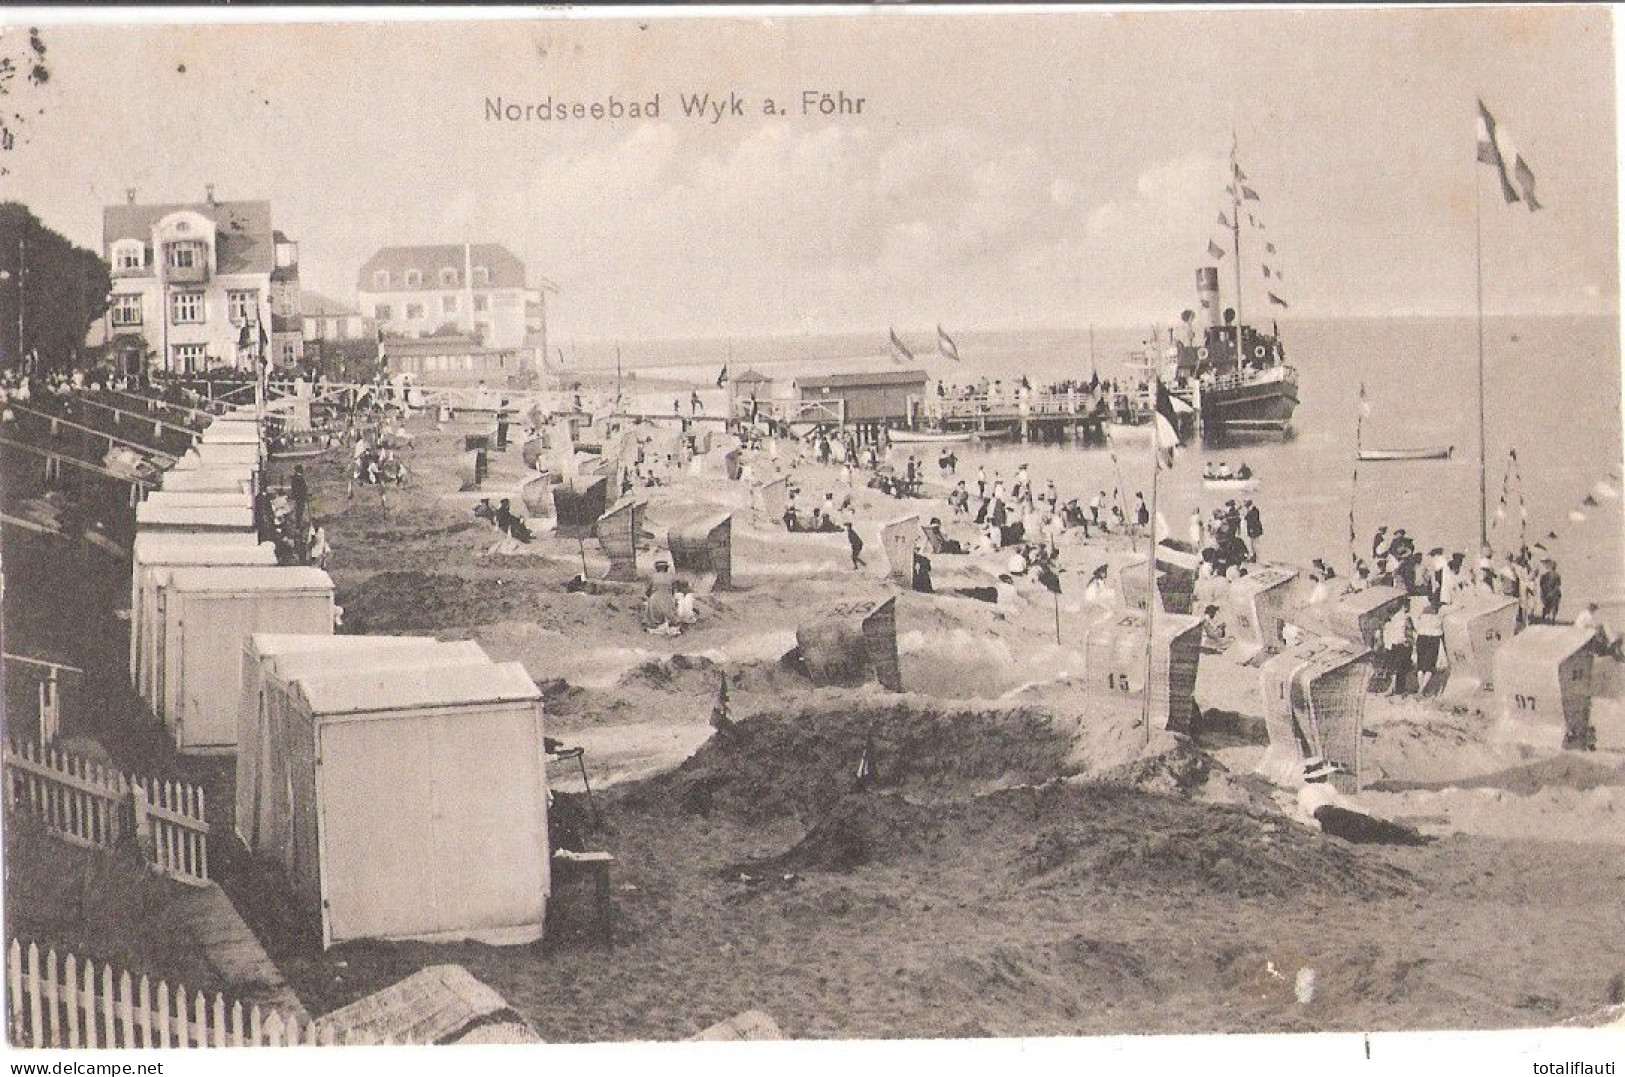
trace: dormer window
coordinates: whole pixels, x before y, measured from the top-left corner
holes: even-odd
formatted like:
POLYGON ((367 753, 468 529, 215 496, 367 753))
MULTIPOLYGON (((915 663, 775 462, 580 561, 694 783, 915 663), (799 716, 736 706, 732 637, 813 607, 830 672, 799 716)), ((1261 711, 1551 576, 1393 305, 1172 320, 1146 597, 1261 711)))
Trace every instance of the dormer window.
POLYGON ((390 285, 390 273, 386 270, 376 270, 373 275, 373 283, 375 288, 382 290, 388 289, 390 285))
POLYGON ((144 246, 140 242, 126 241, 114 245, 114 270, 125 271, 139 270, 144 268, 145 260, 144 246))
POLYGON ((416 269, 408 269, 405 275, 405 282, 407 287, 420 287, 423 279, 420 271, 416 269))
POLYGON ((439 280, 442 287, 455 287, 458 283, 458 272, 455 268, 449 267, 442 267, 439 272, 439 280))
POLYGON ((475 286, 489 286, 490 276, 488 267, 482 266, 475 266, 472 270, 472 281, 475 286))

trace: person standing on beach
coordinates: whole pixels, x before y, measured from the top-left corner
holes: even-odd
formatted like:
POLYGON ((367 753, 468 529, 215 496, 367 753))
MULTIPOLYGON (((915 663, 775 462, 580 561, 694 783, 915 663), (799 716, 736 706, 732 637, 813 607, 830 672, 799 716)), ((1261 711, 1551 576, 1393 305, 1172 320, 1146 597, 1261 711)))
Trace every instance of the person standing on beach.
POLYGON ((853 570, 857 570, 865 564, 861 556, 862 549, 864 544, 851 521, 847 521, 845 528, 850 550, 853 570))
POLYGON ((1143 493, 1136 492, 1137 501, 1135 517, 1138 529, 1143 533, 1147 528, 1150 521, 1150 514, 1149 509, 1145 501, 1143 493))
POLYGON ((1205 544, 1205 530, 1200 506, 1193 509, 1189 520, 1188 537, 1193 550, 1201 551, 1205 544))
POLYGON ((1247 539, 1247 545, 1250 559, 1255 562, 1259 560, 1258 541, 1262 536, 1264 530, 1261 519, 1259 508, 1249 500, 1244 502, 1245 511, 1244 516, 1244 526, 1247 539))
POLYGON ((1412 656, 1413 640, 1413 625, 1407 609, 1402 604, 1383 626, 1382 639, 1393 681, 1388 695, 1408 695, 1413 666, 1412 656))
POLYGON ((1541 620, 1548 624, 1556 623, 1562 595, 1562 584, 1561 577, 1555 562, 1548 559, 1542 562, 1538 585, 1541 602, 1541 620))
POLYGON ((978 489, 978 498, 984 500, 987 498, 987 478, 985 467, 979 466, 977 472, 976 480, 978 489))

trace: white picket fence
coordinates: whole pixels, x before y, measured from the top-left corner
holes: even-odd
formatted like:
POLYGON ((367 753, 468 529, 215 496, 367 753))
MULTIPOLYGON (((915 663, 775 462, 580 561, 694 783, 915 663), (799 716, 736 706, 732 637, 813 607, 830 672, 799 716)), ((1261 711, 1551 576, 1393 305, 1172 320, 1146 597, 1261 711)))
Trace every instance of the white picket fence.
POLYGON ((11 940, 7 953, 8 1040, 13 1046, 39 1048, 172 1048, 358 1044, 387 1042, 356 1035, 337 1036, 331 1028, 273 1011, 228 1001, 218 993, 210 1000, 202 993, 160 980, 155 986, 149 977, 79 959, 72 953, 60 958, 53 948, 42 955, 37 943, 29 943, 25 951, 19 941, 11 940))
POLYGON ((9 741, 4 751, 5 797, 8 809, 26 812, 38 820, 53 834, 74 844, 113 849, 133 833, 154 867, 165 875, 195 885, 209 885, 207 845, 208 832, 203 789, 180 782, 133 779, 119 771, 59 750, 23 741, 9 741))

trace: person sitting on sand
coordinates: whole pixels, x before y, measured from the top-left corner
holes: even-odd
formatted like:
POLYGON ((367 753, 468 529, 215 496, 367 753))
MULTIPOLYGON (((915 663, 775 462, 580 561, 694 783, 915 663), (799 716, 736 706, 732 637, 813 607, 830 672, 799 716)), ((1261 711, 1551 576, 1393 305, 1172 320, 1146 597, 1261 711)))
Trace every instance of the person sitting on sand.
POLYGON ((1232 642, 1223 619, 1220 615, 1220 606, 1209 603, 1204 609, 1202 625, 1202 648, 1217 652, 1227 648, 1232 642))
POLYGON ((677 620, 676 579, 671 573, 669 563, 663 559, 656 559, 654 566, 654 573, 647 584, 644 617, 645 627, 652 630, 671 624, 677 620))
POLYGON ((1295 799, 1293 815, 1296 820, 1325 834, 1358 844, 1422 845, 1430 840, 1417 831, 1374 815, 1351 797, 1338 791, 1331 783, 1332 776, 1348 772, 1346 767, 1316 756, 1305 759, 1304 782, 1295 799))

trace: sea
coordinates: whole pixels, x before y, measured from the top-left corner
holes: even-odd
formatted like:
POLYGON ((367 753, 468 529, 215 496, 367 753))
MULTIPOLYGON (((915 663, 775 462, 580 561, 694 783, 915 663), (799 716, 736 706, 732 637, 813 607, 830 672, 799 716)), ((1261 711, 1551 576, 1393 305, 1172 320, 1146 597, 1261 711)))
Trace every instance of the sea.
MULTIPOLYGON (((1473 552, 1479 543, 1479 477, 1476 319, 1449 316, 1290 321, 1280 326, 1289 362, 1298 370, 1300 401, 1289 437, 1211 450, 1189 445, 1157 479, 1158 510, 1173 537, 1185 538, 1192 509, 1209 509, 1231 497, 1248 496, 1260 507, 1265 527, 1263 556, 1305 565, 1316 556, 1347 572, 1352 514, 1355 547, 1367 558, 1375 527, 1404 528, 1422 547, 1473 552), (1355 462, 1360 386, 1369 405, 1360 436, 1366 448, 1454 447, 1447 461, 1355 462), (1246 462, 1260 479, 1260 489, 1249 495, 1206 492, 1201 482, 1204 461, 1222 459, 1234 467, 1246 462)), ((1625 620, 1625 515, 1622 511, 1621 358, 1617 317, 1493 316, 1484 324, 1485 486, 1491 544, 1499 551, 1541 542, 1560 567, 1566 616, 1595 600, 1617 625, 1625 620)), ((901 335, 931 376, 957 383, 1028 378, 1036 385, 1067 378, 1132 377, 1123 362, 1157 331, 1145 328, 1039 329, 955 334, 958 363, 937 355, 936 331, 901 335)), ((710 397, 723 364, 736 373, 751 366, 771 376, 838 366, 855 357, 885 355, 885 333, 640 342, 619 345, 623 367, 636 378, 692 380, 710 397)), ((1150 494, 1153 465, 1149 439, 1130 437, 1107 448, 1014 444, 958 449, 960 477, 974 477, 978 467, 1009 477, 1024 462, 1039 485, 1052 478, 1063 496, 1086 500, 1099 490, 1150 494)), ((615 345, 570 348, 569 364, 578 369, 614 370, 615 345)), ((914 447, 934 465, 936 448, 914 447)))

